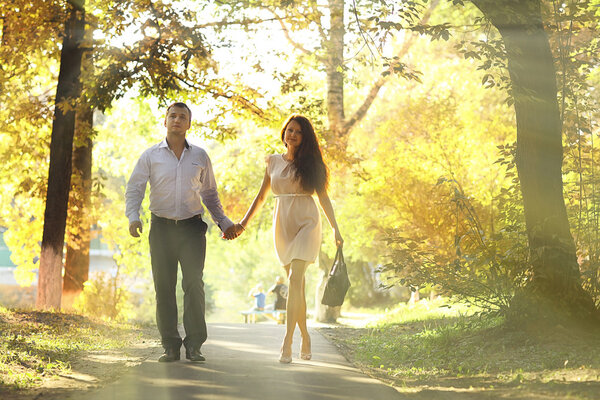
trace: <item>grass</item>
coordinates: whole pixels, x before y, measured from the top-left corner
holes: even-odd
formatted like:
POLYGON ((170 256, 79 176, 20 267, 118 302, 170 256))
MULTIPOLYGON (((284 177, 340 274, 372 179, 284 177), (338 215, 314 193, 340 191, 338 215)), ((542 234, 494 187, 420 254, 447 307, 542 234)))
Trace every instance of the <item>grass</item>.
POLYGON ((384 313, 380 318, 361 329, 337 328, 324 330, 351 360, 371 374, 388 381, 402 391, 432 396, 438 391, 448 398, 467 398, 464 391, 478 393, 474 398, 498 398, 502 397, 600 399, 600 333, 567 328, 559 325, 550 327, 522 327, 508 326, 501 317, 480 317, 474 309, 459 305, 448 308, 439 300, 431 303, 425 301, 412 306, 403 304, 384 313))
POLYGON ((72 361, 82 354, 94 351, 122 348, 138 340, 141 334, 134 326, 95 320, 78 315, 53 312, 23 311, 5 309, 0 307, 0 391, 30 389, 41 384, 43 380, 69 373, 72 361))

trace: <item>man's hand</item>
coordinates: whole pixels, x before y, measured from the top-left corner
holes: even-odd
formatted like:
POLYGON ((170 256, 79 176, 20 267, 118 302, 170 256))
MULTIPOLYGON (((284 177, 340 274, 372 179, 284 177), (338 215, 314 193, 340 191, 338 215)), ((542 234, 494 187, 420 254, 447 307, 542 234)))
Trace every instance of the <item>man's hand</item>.
POLYGON ((232 240, 238 237, 244 230, 243 226, 240 224, 235 224, 231 226, 226 230, 225 230, 222 237, 228 240, 232 240))
POLYGON ((140 237, 140 233, 142 232, 142 223, 139 221, 134 221, 130 223, 129 228, 129 232, 131 236, 136 237, 140 237))

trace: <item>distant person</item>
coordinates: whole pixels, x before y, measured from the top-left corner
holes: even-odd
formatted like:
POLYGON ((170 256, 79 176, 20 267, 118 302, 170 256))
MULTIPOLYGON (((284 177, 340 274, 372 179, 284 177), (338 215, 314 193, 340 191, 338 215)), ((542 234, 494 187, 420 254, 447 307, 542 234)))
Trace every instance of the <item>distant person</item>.
POLYGON ((266 300, 266 296, 264 292, 262 284, 258 283, 249 293, 249 297, 253 297, 255 300, 255 304, 252 310, 255 311, 263 311, 265 310, 266 300))
POLYGON ((276 312, 286 310, 286 306, 288 293, 288 286, 284 284, 284 278, 281 276, 277 276, 275 283, 268 291, 268 293, 273 293, 275 296, 275 300, 273 304, 268 307, 274 311, 271 318, 275 320, 279 324, 284 324, 285 322, 286 314, 283 312, 276 312))
POLYGON ((280 133, 281 139, 287 150, 284 154, 274 154, 267 157, 267 165, 261 188, 247 212, 236 228, 236 234, 240 234, 266 199, 267 193, 271 188, 277 200, 274 218, 274 238, 277 255, 289 278, 289 291, 287 301, 287 325, 279 359, 283 363, 290 363, 292 359, 292 342, 295 328, 297 324, 302 337, 300 357, 307 360, 311 358, 311 342, 306 323, 305 272, 309 264, 315 262, 318 255, 321 242, 321 223, 319 210, 312 196, 316 193, 322 208, 333 230, 336 246, 341 247, 343 242, 334 214, 333 208, 327 192, 328 174, 312 124, 306 117, 294 113, 286 120, 280 133))
POLYGON ((204 284, 202 279, 205 259, 207 225, 201 217, 204 212, 203 203, 227 239, 234 239, 238 234, 235 225, 225 216, 218 194, 211 162, 205 150, 186 141, 186 133, 191 123, 191 111, 185 103, 173 103, 167 108, 164 124, 166 128, 166 139, 143 152, 135 167, 127 184, 126 195, 126 214, 129 220, 129 231, 132 237, 139 237, 142 230, 140 219, 140 208, 145 195, 146 185, 150 181, 150 197, 151 225, 149 235, 152 271, 156 296, 156 320, 164 351, 158 362, 172 362, 180 359, 180 350, 182 342, 186 349, 186 358, 192 361, 205 361, 200 348, 207 338, 207 331, 205 319, 205 299, 204 284), (184 296, 183 313, 183 322, 186 336, 183 342, 178 331, 176 292, 178 263, 181 267, 184 296))
POLYGON ((286 310, 286 305, 288 293, 288 287, 284 283, 284 277, 280 276, 277 276, 275 283, 268 291, 268 293, 272 293, 276 295, 275 301, 273 305, 274 310, 286 310))

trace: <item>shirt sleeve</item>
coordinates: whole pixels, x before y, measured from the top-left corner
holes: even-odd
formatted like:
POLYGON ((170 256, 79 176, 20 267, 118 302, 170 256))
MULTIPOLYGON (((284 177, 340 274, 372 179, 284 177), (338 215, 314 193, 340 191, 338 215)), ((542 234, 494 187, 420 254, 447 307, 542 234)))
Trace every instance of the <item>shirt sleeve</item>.
POLYGON ((145 194, 146 186, 150 176, 150 165, 148 153, 144 152, 136 164, 128 182, 125 195, 126 199, 126 215, 129 220, 129 223, 140 220, 140 208, 145 194))
POLYGON ((210 214, 213 220, 223 232, 233 225, 233 223, 224 213, 222 205, 217 191, 217 187, 211 162, 209 157, 206 155, 207 165, 200 193, 203 202, 210 214))

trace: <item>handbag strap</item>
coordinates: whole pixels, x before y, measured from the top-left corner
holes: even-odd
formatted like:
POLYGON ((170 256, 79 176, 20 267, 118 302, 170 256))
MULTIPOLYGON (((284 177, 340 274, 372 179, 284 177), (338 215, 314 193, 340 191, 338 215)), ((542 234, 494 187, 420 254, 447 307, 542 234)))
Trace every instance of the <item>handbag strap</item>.
POLYGON ((334 273, 339 265, 341 265, 345 264, 342 249, 341 247, 337 247, 337 249, 333 264, 333 265, 330 271, 330 275, 334 274, 334 273), (337 260, 340 260, 340 263, 337 262, 337 260))
POLYGON ((336 255, 336 259, 338 259, 339 258, 342 263, 344 263, 344 259, 342 249, 342 247, 340 246, 337 247, 336 255))

